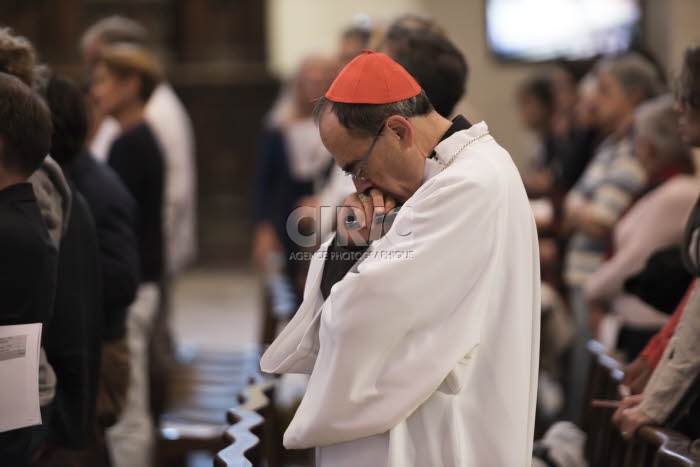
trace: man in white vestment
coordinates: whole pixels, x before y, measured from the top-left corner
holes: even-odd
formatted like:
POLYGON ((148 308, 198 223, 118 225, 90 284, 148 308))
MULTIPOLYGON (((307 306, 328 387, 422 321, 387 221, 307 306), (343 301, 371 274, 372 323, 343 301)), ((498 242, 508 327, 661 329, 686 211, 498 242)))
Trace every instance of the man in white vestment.
POLYGON ((308 389, 283 439, 287 449, 316 447, 318 467, 358 466, 425 467, 525 466, 531 463, 538 367, 540 315, 538 244, 534 221, 520 176, 508 153, 490 136, 485 122, 472 125, 459 115, 451 122, 437 114, 417 82, 387 55, 367 51, 344 67, 316 109, 322 142, 354 182, 357 192, 348 197, 338 216, 338 233, 321 247, 312 260, 302 304, 291 322, 263 355, 260 366, 265 372, 310 374, 308 389))

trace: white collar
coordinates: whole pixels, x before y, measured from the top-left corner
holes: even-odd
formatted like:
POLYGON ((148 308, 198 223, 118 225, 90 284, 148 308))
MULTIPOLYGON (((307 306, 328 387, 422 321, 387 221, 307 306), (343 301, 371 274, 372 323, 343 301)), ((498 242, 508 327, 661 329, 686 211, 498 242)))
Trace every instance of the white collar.
POLYGON ((485 122, 481 121, 468 129, 459 131, 455 133, 439 143, 435 148, 436 158, 428 158, 425 160, 423 182, 424 183, 442 171, 445 167, 449 166, 462 151, 454 151, 458 148, 464 148, 465 143, 471 142, 488 134, 488 128, 485 122))

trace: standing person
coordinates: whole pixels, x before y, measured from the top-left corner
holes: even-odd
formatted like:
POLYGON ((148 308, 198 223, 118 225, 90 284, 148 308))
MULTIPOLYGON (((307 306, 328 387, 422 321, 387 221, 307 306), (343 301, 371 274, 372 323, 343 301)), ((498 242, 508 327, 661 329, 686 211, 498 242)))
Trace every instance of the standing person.
POLYGON ((607 135, 581 177, 567 194, 564 203, 563 223, 572 234, 566 246, 566 254, 564 266, 564 280, 569 290, 571 307, 576 327, 574 344, 572 348, 567 398, 567 418, 574 420, 578 417, 587 369, 586 343, 591 335, 588 310, 585 304, 583 285, 603 263, 606 251, 610 245, 610 236, 615 224, 645 186, 647 177, 634 151, 633 130, 635 110, 639 104, 658 95, 664 89, 661 80, 652 64, 638 54, 629 54, 600 61, 596 67, 597 79, 596 111, 598 123, 602 132, 607 135))
POLYGON ((253 263, 260 269, 269 273, 269 266, 276 256, 280 257, 284 273, 301 296, 305 274, 298 262, 293 259, 293 254, 300 251, 300 245, 295 244, 287 230, 288 218, 294 215, 295 208, 300 205, 307 205, 325 183, 333 164, 332 158, 321 142, 312 115, 315 101, 325 93, 333 79, 333 61, 320 56, 308 56, 302 63, 292 85, 280 99, 281 106, 274 107, 266 123, 256 162, 256 170, 254 182, 254 214, 253 263))
MULTIPOLYGON (((57 277, 52 319, 43 331, 42 352, 47 358, 41 362, 40 375, 55 375, 50 385, 40 381, 40 387, 56 394, 41 429, 49 436, 41 458, 50 456, 56 446, 77 450, 85 445, 91 433, 91 420, 94 404, 101 332, 100 270, 97 263, 96 240, 93 219, 84 201, 67 182, 58 164, 47 155, 39 169, 29 177, 43 218, 58 249, 57 277), (53 370, 44 369, 49 364, 53 370)), ((30 42, 6 28, 0 28, 0 62, 3 68, 39 92, 45 93, 48 69, 36 62, 36 54, 30 42)))
MULTIPOLYGON (((144 117, 152 131, 163 155, 164 165, 163 220, 164 255, 165 269, 161 284, 161 307, 155 321, 152 341, 149 350, 149 375, 152 387, 151 404, 154 417, 160 414, 165 396, 165 373, 173 363, 173 346, 169 326, 169 321, 172 308, 172 285, 197 258, 197 174, 194 130, 187 110, 169 83, 162 79, 151 94, 145 106, 144 117)), ((103 47, 121 43, 132 44, 149 48, 149 33, 143 26, 132 19, 121 16, 109 16, 98 21, 86 30, 81 40, 81 49, 88 73, 91 75, 103 47)), ((93 109, 97 127, 89 145, 91 152, 99 161, 106 161, 112 143, 119 133, 119 124, 114 118, 100 113, 99 109, 93 109)))
MULTIPOLYGON (((631 438, 641 426, 648 424, 670 424, 676 422, 687 408, 682 405, 700 374, 700 352, 698 346, 700 342, 700 283, 696 279, 692 291, 683 308, 672 337, 667 343, 662 356, 645 387, 643 393, 625 399, 613 416, 613 421, 617 424, 624 438, 631 438)), ((686 51, 679 82, 675 108, 678 117, 679 129, 683 141, 694 147, 700 147, 700 46, 686 51)), ((688 220, 684 237, 684 258, 686 265, 696 278, 700 273, 700 200, 698 200, 688 220)), ((698 423, 698 405, 697 401, 686 418, 687 424, 684 431, 692 440, 700 436, 700 427, 698 423)))
POLYGON ((153 133, 144 118, 144 106, 162 77, 160 67, 151 54, 141 47, 130 45, 119 45, 101 48, 100 58, 95 66, 91 88, 91 96, 100 111, 117 119, 123 131, 111 147, 108 159, 109 165, 117 172, 137 203, 136 233, 140 260, 140 282, 135 301, 129 310, 127 321, 127 336, 131 361, 131 379, 125 408, 117 424, 108 430, 108 442, 114 466, 149 466, 153 444, 153 421, 149 411, 148 347, 160 300, 160 284, 164 271, 164 250, 162 229, 164 165, 163 158, 153 133))
POLYGON ((47 86, 47 100, 51 110, 53 126, 51 154, 60 165, 69 180, 85 198, 95 220, 102 277, 102 298, 104 317, 102 329, 101 358, 95 413, 95 435, 91 440, 89 449, 82 465, 96 466, 105 465, 106 455, 104 440, 105 430, 116 422, 125 404, 129 379, 129 353, 126 337, 126 322, 128 308, 134 300, 139 280, 139 263, 138 248, 134 230, 136 211, 135 201, 116 173, 107 165, 95 160, 84 146, 87 129, 87 115, 82 92, 67 77, 53 76, 47 86))
POLYGON ((266 372, 310 374, 308 389, 283 439, 287 448, 317 447, 317 466, 424 466, 523 465, 531 459, 539 343, 539 275, 536 228, 521 179, 508 153, 495 142, 484 122, 471 126, 461 115, 451 122, 437 114, 420 86, 403 68, 384 54, 367 52, 348 63, 316 108, 321 138, 338 163, 354 180, 357 192, 349 197, 338 219, 339 229, 334 239, 324 244, 311 263, 303 302, 296 315, 263 356, 260 367, 266 372), (397 203, 404 204, 385 236, 370 227, 390 213, 397 203))
POLYGON ((469 72, 468 64, 464 56, 456 46, 434 22, 412 16, 397 18, 390 26, 380 49, 404 68, 419 84, 426 93, 436 111, 445 118, 450 118, 456 105, 465 94, 469 72))
MULTIPOLYGON (((46 336, 45 332, 52 316, 57 274, 57 249, 50 237, 28 177, 40 167, 50 147, 51 125, 49 110, 18 78, 0 72, 0 298, 0 325, 42 323, 42 342, 46 336)), ((46 430, 41 426, 33 426, 0 433, 0 459, 4 465, 25 466, 43 443, 46 430)), ((39 394, 42 408, 42 419, 46 422, 47 408, 54 396, 52 387, 50 393, 39 394)), ((45 364, 46 359, 42 349, 43 364, 40 371, 49 371, 55 386, 55 376, 51 367, 45 364)))
POLYGON ((537 138, 537 152, 531 156, 531 166, 524 181, 530 198, 537 198, 543 196, 551 199, 554 180, 561 171, 561 161, 558 157, 552 130, 552 122, 554 115, 554 96, 551 79, 539 76, 528 79, 520 85, 517 91, 516 104, 522 125, 537 138))
MULTIPOLYGON (((444 30, 433 21, 414 15, 406 15, 393 20, 381 41, 379 51, 385 53, 404 68, 419 84, 426 93, 436 111, 445 118, 450 118, 458 102, 465 95, 469 71, 468 65, 465 57, 452 41, 446 36, 444 30)), ((321 195, 320 206, 334 206, 341 205, 346 196, 354 191, 352 185, 337 166, 332 172, 328 186, 321 195)), ((321 229, 324 233, 332 230, 329 225, 321 229)))
MULTIPOLYGON (((197 252, 196 217, 196 166, 194 133, 191 121, 186 109, 169 83, 162 80, 153 91, 146 104, 144 115, 163 153, 166 170, 164 194, 164 223, 166 270, 169 276, 177 277, 195 260, 197 252)), ((132 19, 120 16, 110 16, 95 23, 85 32, 81 40, 81 48, 89 74, 93 70, 103 47, 121 43, 134 44, 144 47, 148 46, 148 31, 141 25, 132 19)), ((119 133, 118 121, 107 118, 101 124, 105 127, 98 131, 97 136, 90 144, 90 149, 98 160, 106 161, 112 141, 119 133)))

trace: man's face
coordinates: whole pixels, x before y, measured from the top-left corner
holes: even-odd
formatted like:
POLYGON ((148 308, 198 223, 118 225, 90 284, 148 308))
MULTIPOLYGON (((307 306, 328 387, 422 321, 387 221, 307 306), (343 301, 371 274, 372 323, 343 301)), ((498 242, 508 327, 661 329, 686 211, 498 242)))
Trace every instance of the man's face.
MULTIPOLYGON (((394 125, 392 116, 386 123, 373 148, 361 173, 363 180, 353 179, 357 192, 364 192, 372 188, 377 188, 385 194, 391 196, 399 203, 405 202, 421 185, 425 160, 415 147, 405 142, 401 135, 405 130, 394 125)), ((341 125, 336 115, 327 107, 320 119, 319 126, 321 138, 325 146, 334 157, 337 165, 349 173, 355 173, 372 144, 373 135, 367 132, 348 129, 341 125)))
POLYGON ((554 72, 553 87, 557 109, 563 112, 571 112, 576 104, 578 99, 577 90, 577 86, 570 74, 561 68, 557 68, 554 72))
POLYGON ((87 43, 83 50, 83 58, 87 73, 89 78, 91 76, 97 63, 98 63, 100 50, 102 46, 102 41, 96 38, 91 41, 87 43))
POLYGON ((92 77, 90 93, 97 112, 102 115, 116 115, 122 109, 135 99, 137 99, 137 84, 133 82, 138 78, 121 78, 112 73, 106 65, 100 62, 94 68, 92 77))
POLYGON ((632 100, 625 91, 619 81, 615 78, 613 74, 607 71, 602 71, 598 78, 598 91, 596 95, 595 107, 600 125, 607 131, 614 131, 625 117, 632 114, 635 106, 632 100))
POLYGON ((543 103, 530 93, 522 93, 517 100, 517 104, 520 117, 522 124, 528 129, 536 131, 547 130, 550 126, 551 115, 543 103))

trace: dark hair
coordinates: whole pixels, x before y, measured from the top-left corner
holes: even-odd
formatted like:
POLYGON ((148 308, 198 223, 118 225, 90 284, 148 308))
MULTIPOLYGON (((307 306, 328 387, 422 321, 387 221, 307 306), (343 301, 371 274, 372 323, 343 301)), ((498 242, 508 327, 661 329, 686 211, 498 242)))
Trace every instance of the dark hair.
POLYGON ((314 118, 318 121, 326 107, 330 106, 331 112, 335 114, 342 125, 351 130, 362 130, 373 134, 377 132, 382 124, 391 116, 398 115, 407 118, 424 115, 434 110, 424 90, 422 90, 417 96, 398 102, 387 104, 353 104, 334 102, 325 97, 321 97, 314 110, 314 118))
POLYGON ((27 177, 39 167, 50 149, 51 127, 50 113, 44 102, 25 84, 17 78, 5 73, 0 73, 0 138, 2 142, 0 149, 0 162, 5 170, 17 173, 27 177))
POLYGON ((444 117, 448 117, 465 92, 468 75, 468 65, 463 55, 451 41, 442 34, 428 28, 400 28, 387 33, 387 44, 390 56, 413 76, 425 91, 433 106, 438 113, 444 117))
POLYGON ((527 80, 519 86, 518 93, 519 96, 529 95, 535 98, 549 113, 554 112, 555 104, 555 98, 553 90, 552 82, 549 78, 543 77, 534 77, 527 80))
POLYGON ((678 85, 681 91, 687 94, 688 104, 694 108, 700 109, 700 46, 693 48, 689 48, 685 53, 681 75, 680 74, 678 85))
POLYGON ((575 60, 559 59, 554 62, 555 66, 566 73, 574 84, 579 84, 584 77, 592 70, 599 59, 599 57, 592 57, 594 58, 587 59, 575 60))
POLYGON ((50 152, 52 156, 60 165, 71 161, 79 155, 84 144, 87 132, 88 121, 83 94, 77 86, 68 78, 64 76, 54 76, 50 79, 47 89, 46 97, 51 113, 53 130, 51 140, 51 147, 50 152))

